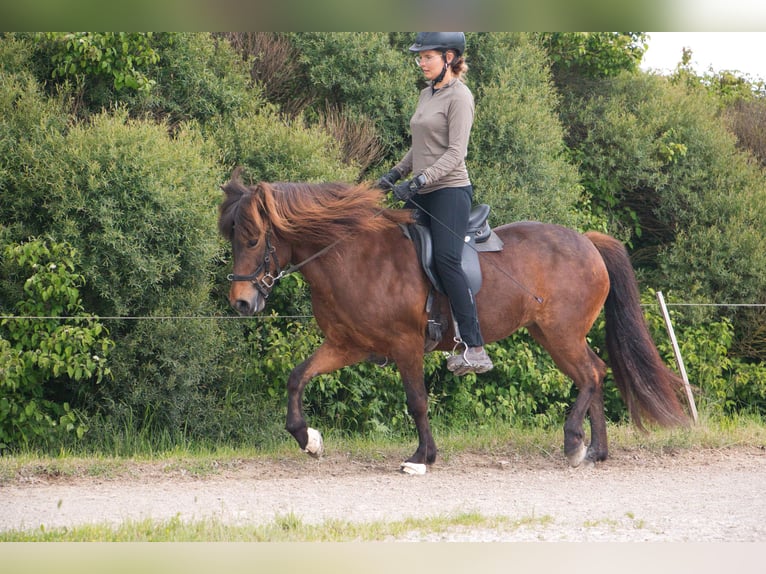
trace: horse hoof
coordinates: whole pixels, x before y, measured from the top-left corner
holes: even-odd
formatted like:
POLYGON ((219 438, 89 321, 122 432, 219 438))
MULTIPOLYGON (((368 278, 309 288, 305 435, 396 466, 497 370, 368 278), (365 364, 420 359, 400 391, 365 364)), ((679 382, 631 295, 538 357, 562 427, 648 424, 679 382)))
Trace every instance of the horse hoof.
POLYGON ((569 462, 572 467, 579 467, 585 459, 587 454, 587 448, 583 442, 581 444, 577 451, 567 456, 569 462))
POLYGON ((401 472, 405 474, 412 475, 425 475, 427 468, 425 464, 406 462, 401 463, 401 472))
POLYGON ((320 432, 312 428, 307 428, 308 437, 308 441, 304 451, 314 458, 318 458, 321 457, 324 451, 322 436, 320 432))

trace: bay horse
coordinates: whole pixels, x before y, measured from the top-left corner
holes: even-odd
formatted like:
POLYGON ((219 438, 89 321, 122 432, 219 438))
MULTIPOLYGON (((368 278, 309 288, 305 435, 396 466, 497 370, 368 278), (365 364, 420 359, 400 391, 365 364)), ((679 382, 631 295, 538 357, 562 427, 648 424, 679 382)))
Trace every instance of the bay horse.
MULTIPOLYGON (((435 460, 438 452, 429 425, 423 367, 427 319, 425 304, 431 288, 411 242, 400 226, 413 220, 412 210, 385 208, 383 191, 367 184, 262 182, 246 187, 238 167, 223 188, 225 195, 219 207, 219 232, 232 244, 233 258, 229 302, 238 313, 248 316, 263 310, 274 284, 287 273, 299 271, 309 283, 314 317, 325 337, 321 345, 289 374, 286 428, 305 452, 319 457, 324 449, 320 432, 307 426, 302 409, 303 391, 312 378, 362 361, 386 358, 396 363, 404 387, 408 409, 418 432, 418 447, 402 465, 402 471, 421 475, 435 460)), ((493 229, 504 243, 503 251, 480 253, 483 284, 475 299, 485 342, 501 340, 522 327, 550 354, 558 368, 574 382, 579 393, 564 423, 564 453, 571 465, 606 460, 608 453, 602 384, 608 369, 587 343, 586 336, 603 307, 605 311, 607 352, 614 378, 634 423, 644 430, 643 419, 666 427, 689 423, 678 396, 684 382, 662 362, 642 315, 636 278, 625 247, 616 238, 597 232, 580 233, 559 225, 527 221, 506 224, 493 229), (586 413, 590 420, 590 444, 586 446, 583 426, 586 413)), ((451 351, 455 345, 451 325, 434 351, 451 351)))

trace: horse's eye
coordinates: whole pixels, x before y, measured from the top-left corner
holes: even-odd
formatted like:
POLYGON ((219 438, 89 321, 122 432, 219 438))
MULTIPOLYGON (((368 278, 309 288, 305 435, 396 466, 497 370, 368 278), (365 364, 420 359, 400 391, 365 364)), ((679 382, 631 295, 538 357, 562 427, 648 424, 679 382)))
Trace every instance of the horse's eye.
POLYGON ((248 248, 253 248, 257 245, 257 241, 255 240, 249 240, 247 244, 248 248))

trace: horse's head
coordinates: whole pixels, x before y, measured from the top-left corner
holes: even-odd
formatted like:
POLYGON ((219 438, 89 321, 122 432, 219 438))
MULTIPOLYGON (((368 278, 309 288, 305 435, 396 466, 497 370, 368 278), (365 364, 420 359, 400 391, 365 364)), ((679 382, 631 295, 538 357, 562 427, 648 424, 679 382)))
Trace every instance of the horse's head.
POLYGON ((264 193, 264 183, 254 187, 245 187, 239 178, 240 170, 234 172, 230 181, 222 187, 226 197, 220 207, 219 222, 219 231, 232 244, 233 264, 233 272, 228 277, 231 282, 229 301, 233 308, 242 315, 250 315, 262 311, 275 283, 283 275, 282 265, 288 262, 291 256, 290 246, 285 242, 280 242, 274 232, 265 210, 264 193))
POLYGON ((272 184, 262 182, 252 187, 245 186, 240 179, 241 168, 237 168, 222 189, 227 194, 220 208, 219 231, 232 244, 234 269, 229 278, 232 282, 229 296, 231 305, 242 314, 249 315, 262 310, 275 282, 287 273, 295 271, 333 249, 341 243, 406 222, 412 222, 412 212, 408 210, 390 210, 381 206, 382 191, 366 184, 354 185, 338 182, 312 183, 281 182, 272 184), (300 253, 304 257, 300 263, 291 265, 292 258, 300 253), (288 270, 283 270, 281 266, 289 264, 288 270))

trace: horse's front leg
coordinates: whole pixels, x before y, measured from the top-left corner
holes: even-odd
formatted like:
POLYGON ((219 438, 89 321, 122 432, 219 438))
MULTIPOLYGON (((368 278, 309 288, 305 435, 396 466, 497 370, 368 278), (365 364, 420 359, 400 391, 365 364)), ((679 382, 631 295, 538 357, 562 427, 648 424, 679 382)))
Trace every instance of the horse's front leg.
POLYGON ((351 357, 348 352, 342 352, 336 347, 325 341, 309 358, 294 368, 289 375, 287 387, 288 395, 286 429, 295 439, 302 450, 317 458, 323 454, 323 442, 321 434, 315 429, 308 427, 304 417, 302 406, 303 394, 306 386, 311 379, 317 375, 329 373, 359 361, 362 357, 351 357))
POLYGON ((419 441, 417 451, 401 465, 402 471, 409 474, 425 474, 427 464, 432 464, 436 461, 437 449, 430 428, 428 416, 428 397, 424 382, 423 367, 423 353, 416 353, 413 357, 411 352, 409 358, 397 360, 397 365, 401 375, 406 395, 408 410, 414 421, 418 434, 419 441))

